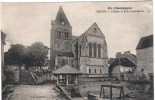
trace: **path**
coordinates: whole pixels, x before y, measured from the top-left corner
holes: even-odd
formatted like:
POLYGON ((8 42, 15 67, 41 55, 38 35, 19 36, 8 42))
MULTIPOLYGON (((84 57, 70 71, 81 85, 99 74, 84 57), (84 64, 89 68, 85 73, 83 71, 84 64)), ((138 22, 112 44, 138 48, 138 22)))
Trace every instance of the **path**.
POLYGON ((48 84, 50 85, 35 85, 37 86, 33 85, 22 85, 16 86, 13 93, 11 94, 10 95, 9 100, 67 100, 61 96, 63 95, 60 95, 60 92, 56 89, 54 85, 48 84))

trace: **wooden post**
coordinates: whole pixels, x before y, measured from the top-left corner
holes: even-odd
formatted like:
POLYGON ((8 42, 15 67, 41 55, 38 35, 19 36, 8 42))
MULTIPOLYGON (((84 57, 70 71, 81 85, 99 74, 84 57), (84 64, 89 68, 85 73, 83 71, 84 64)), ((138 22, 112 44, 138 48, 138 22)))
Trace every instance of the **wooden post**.
POLYGON ((104 88, 104 86, 102 90, 103 94, 103 97, 105 97, 104 88))
POLYGON ((110 87, 110 100, 112 100, 112 84, 110 87))
POLYGON ((122 88, 120 91, 120 99, 122 96, 122 88))
POLYGON ((59 84, 59 75, 57 75, 57 84, 59 84))
POLYGON ((124 90, 122 86, 122 90, 123 94, 122 92, 123 96, 123 100, 124 100, 124 90))
POLYGON ((78 82, 77 77, 76 75, 76 80, 75 81, 77 86, 78 82))
POLYGON ((66 85, 68 85, 68 75, 66 75, 66 85))
POLYGON ((101 85, 100 95, 100 99, 102 96, 102 89, 103 87, 101 85))

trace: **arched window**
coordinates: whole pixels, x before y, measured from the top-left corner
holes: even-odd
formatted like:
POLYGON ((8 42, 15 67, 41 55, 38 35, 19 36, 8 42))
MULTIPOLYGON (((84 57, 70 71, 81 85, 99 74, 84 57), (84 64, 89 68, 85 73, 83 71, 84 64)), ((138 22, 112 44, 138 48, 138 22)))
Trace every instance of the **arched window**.
POLYGON ((94 56, 96 59, 97 55, 97 44, 95 43, 93 47, 94 51, 94 56))
POLYGON ((69 34, 68 31, 65 31, 65 38, 69 38, 69 34))
POLYGON ((102 69, 100 69, 100 73, 102 73, 102 69))
POLYGON ((90 43, 89 46, 89 57, 92 57, 92 43, 90 43))
POLYGON ((95 68, 95 74, 97 72, 95 68))
POLYGON ((101 44, 98 44, 98 58, 101 58, 101 44))
POLYGON ((91 69, 89 69, 89 73, 91 73, 91 69))
POLYGON ((67 30, 66 35, 67 33, 67 38, 69 38, 69 34, 67 30))
POLYGON ((81 44, 79 47, 79 53, 81 57, 81 44))
POLYGON ((61 37, 61 33, 60 29, 57 29, 56 32, 56 36, 57 38, 61 37))

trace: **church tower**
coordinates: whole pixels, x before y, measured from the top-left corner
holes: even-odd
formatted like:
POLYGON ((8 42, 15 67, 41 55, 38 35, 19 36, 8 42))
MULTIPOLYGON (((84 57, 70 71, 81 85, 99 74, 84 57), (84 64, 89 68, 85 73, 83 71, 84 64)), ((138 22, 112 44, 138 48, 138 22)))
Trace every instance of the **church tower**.
POLYGON ((51 26, 52 26, 50 34, 50 44, 51 48, 50 55, 50 65, 51 69, 57 69, 59 67, 63 66, 65 64, 70 64, 70 57, 73 57, 74 56, 72 52, 72 28, 62 8, 63 7, 59 7, 59 10, 56 17, 54 21, 51 22, 51 26))

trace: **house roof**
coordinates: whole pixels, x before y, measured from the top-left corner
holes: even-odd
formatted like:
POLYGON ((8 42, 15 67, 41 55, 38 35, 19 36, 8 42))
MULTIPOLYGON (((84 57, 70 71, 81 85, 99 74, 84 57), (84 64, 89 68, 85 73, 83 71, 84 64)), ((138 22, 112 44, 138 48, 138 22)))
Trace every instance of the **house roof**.
POLYGON ((149 36, 142 37, 139 42, 136 48, 136 50, 140 49, 149 48, 147 47, 152 47, 153 45, 153 35, 149 35, 149 36))
POLYGON ((112 68, 118 65, 121 65, 125 67, 133 67, 137 66, 128 59, 126 58, 115 58, 115 60, 110 64, 112 65, 108 66, 112 68))
POLYGON ((111 64, 109 67, 109 74, 112 72, 113 68, 119 65, 126 67, 133 67, 137 66, 128 59, 126 58, 115 58, 115 59, 111 64))
POLYGON ((69 65, 65 65, 63 66, 60 68, 59 68, 52 73, 55 74, 67 74, 65 75, 70 74, 82 74, 80 71, 74 68, 69 65))
POLYGON ((56 55, 59 56, 63 56, 70 57, 74 57, 74 54, 70 52, 56 52, 56 55))

